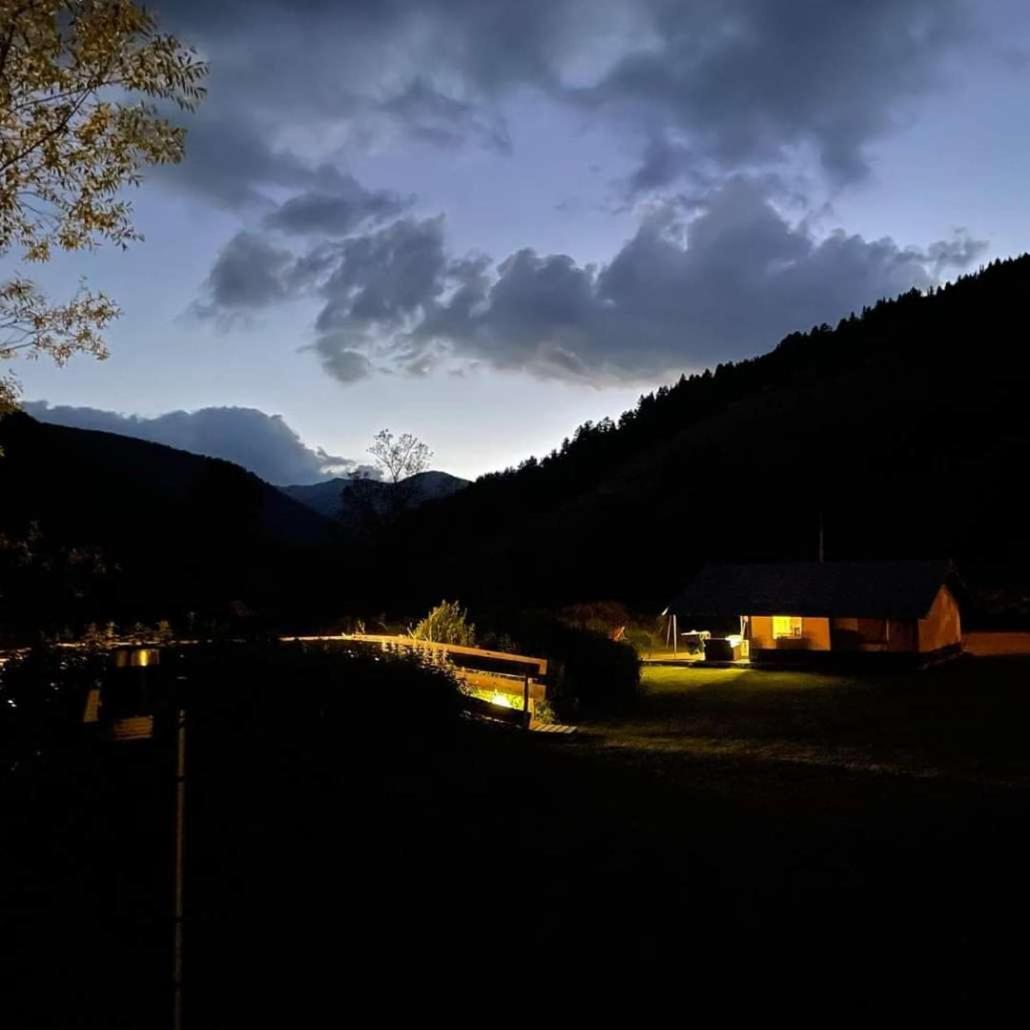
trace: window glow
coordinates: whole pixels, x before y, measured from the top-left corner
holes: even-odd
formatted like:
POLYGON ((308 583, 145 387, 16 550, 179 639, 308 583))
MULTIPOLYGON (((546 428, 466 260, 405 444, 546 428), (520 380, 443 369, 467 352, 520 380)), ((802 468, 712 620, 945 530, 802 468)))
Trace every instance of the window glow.
POLYGON ((786 616, 774 615, 772 618, 773 638, 790 637, 802 637, 802 618, 798 616, 786 616))

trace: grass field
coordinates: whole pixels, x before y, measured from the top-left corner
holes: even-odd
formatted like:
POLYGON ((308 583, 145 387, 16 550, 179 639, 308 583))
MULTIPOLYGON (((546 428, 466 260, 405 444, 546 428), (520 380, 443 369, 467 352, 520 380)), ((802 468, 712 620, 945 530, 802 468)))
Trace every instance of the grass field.
POLYGON ((926 671, 903 674, 854 676, 744 669, 707 669, 699 667, 649 666, 643 671, 644 701, 630 717, 598 724, 594 729, 608 746, 740 759, 763 763, 794 763, 990 783, 1030 785, 1030 656, 965 658, 926 671))

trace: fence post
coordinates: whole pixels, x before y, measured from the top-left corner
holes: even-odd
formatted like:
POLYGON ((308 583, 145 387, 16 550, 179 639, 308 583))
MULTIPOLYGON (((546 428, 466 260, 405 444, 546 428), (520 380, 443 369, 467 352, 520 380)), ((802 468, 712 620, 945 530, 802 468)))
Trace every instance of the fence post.
POLYGON ((173 1002, 173 1030, 181 1030, 182 1024, 183 952, 183 932, 184 910, 183 900, 185 792, 186 782, 186 713, 184 707, 177 710, 177 721, 176 804, 174 857, 175 869, 174 899, 173 1002))

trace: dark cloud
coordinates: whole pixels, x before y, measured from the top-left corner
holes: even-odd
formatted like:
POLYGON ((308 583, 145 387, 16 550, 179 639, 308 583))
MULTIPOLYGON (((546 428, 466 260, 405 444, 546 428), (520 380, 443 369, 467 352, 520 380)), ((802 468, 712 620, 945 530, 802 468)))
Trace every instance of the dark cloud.
POLYGON ((629 193, 633 195, 662 188, 686 175, 690 174, 694 168, 695 158, 689 147, 681 142, 675 142, 662 133, 655 133, 651 137, 646 146, 640 163, 628 181, 629 193))
POLYGON ((267 227, 294 234, 312 234, 330 237, 347 235, 364 224, 382 222, 399 214, 413 202, 412 197, 403 197, 390 190, 368 190, 349 175, 340 175, 334 185, 334 189, 307 190, 290 198, 265 217, 264 223, 267 227))
POLYGON ((350 238, 333 249, 334 268, 317 286, 325 302, 316 320, 317 339, 313 346, 328 374, 346 384, 368 376, 374 370, 368 354, 376 355, 382 347, 387 358, 416 374, 425 374, 431 364, 426 347, 412 347, 403 343, 406 328, 419 323, 427 308, 447 289, 449 262, 444 245, 443 218, 418 219, 406 218, 372 234, 350 238))
POLYGON ((287 148, 271 145, 267 128, 253 122, 250 114, 244 107, 236 111, 214 101, 206 105, 188 122, 186 156, 182 164, 159 166, 153 173, 177 189, 200 195, 205 199, 227 209, 268 208, 275 205, 269 195, 269 188, 301 189, 318 187, 322 177, 317 169, 287 148))
POLYGON ((227 321, 240 314, 247 314, 289 297, 293 291, 294 280, 289 275, 295 256, 288 250, 278 246, 264 235, 249 231, 241 231, 231 238, 220 252, 204 285, 204 298, 195 304, 193 310, 199 317, 215 317, 227 321))
POLYGON ((638 191, 664 187, 685 173, 750 171, 779 162, 798 148, 810 148, 835 182, 853 181, 867 173, 867 145, 889 132, 911 104, 942 85, 942 59, 971 35, 968 0, 806 0, 773 3, 763 0, 353 0, 349 2, 278 0, 170 0, 161 8, 165 23, 201 45, 212 58, 211 96, 191 136, 185 165, 168 173, 227 204, 246 204, 261 195, 262 182, 308 189, 314 172, 297 153, 318 150, 322 139, 357 148, 396 133, 451 148, 467 142, 505 150, 510 144, 503 112, 503 101, 526 87, 606 119, 638 138, 644 156, 631 184, 638 191))
POLYGON ((486 258, 448 259, 439 220, 403 221, 377 233, 347 241, 321 290, 327 299, 316 324, 322 334, 315 346, 328 373, 350 382, 372 369, 358 358, 371 355, 403 371, 421 373, 445 358, 599 384, 642 379, 762 352, 790 331, 836 320, 882 297, 932 285, 940 275, 966 267, 985 247, 963 233, 924 249, 902 247, 890 238, 870 240, 838 230, 820 240, 805 223, 794 225, 771 202, 768 183, 740 178, 696 199, 690 217, 670 205, 656 210, 605 267, 582 266, 567 255, 544 255, 523 248, 493 268, 486 258))
POLYGON ((318 355, 326 372, 341 383, 349 384, 368 377, 373 373, 373 367, 368 357, 364 354, 351 348, 354 339, 347 333, 329 333, 319 336, 312 348, 318 355))
POLYGON ((497 111, 481 111, 476 104, 445 95, 421 78, 417 78, 401 92, 387 100, 379 107, 382 112, 396 116, 413 137, 443 147, 453 148, 470 139, 488 148, 504 152, 511 151, 511 141, 504 118, 497 111))
POLYGON ((654 213, 606 266, 596 271, 562 256, 543 257, 526 250, 499 266, 496 280, 474 305, 442 306, 416 332, 451 340, 462 351, 504 367, 521 367, 541 373, 600 381, 648 376, 769 350, 786 332, 839 318, 878 299, 915 287, 927 288, 942 271, 965 267, 985 246, 962 236, 924 250, 903 248, 890 239, 871 241, 838 231, 819 241, 803 226, 793 226, 774 207, 761 183, 738 179, 713 192, 693 218, 685 221, 671 208, 654 213))
POLYGON ((653 3, 655 44, 646 51, 627 54, 598 84, 579 93, 583 102, 633 118, 644 127, 649 146, 633 184, 642 189, 668 184, 686 170, 713 168, 731 172, 780 162, 796 148, 811 147, 834 182, 855 181, 867 173, 866 146, 893 129, 904 106, 943 85, 942 58, 969 35, 968 5, 960 0, 801 0, 772 4, 762 0, 700 0, 689 4, 653 3))
POLYGON ((985 249, 985 242, 973 239, 965 228, 956 228, 952 239, 932 243, 927 249, 926 253, 936 276, 941 277, 950 269, 968 267, 985 249))
POLYGON ((161 8, 162 25, 198 45, 211 62, 208 98, 198 116, 189 120, 186 160, 162 174, 184 189, 199 192, 225 206, 236 208, 267 201, 269 185, 310 190, 318 163, 399 135, 452 149, 467 142, 505 151, 511 144, 498 102, 505 89, 521 82, 547 40, 539 38, 551 21, 549 0, 525 0, 520 4, 482 4, 468 0, 414 2, 296 2, 292 0, 221 0, 215 4, 190 0, 168 0, 161 8), (505 33, 505 53, 500 55, 491 40, 499 32, 505 33))
POLYGON ((164 444, 194 453, 229 460, 249 469, 267 481, 279 485, 306 484, 353 472, 360 467, 355 461, 326 453, 322 448, 309 448, 280 415, 268 415, 256 409, 232 407, 204 408, 192 412, 176 411, 150 418, 87 407, 51 406, 46 401, 26 402, 23 408, 35 418, 56 424, 115 433, 164 444))
POLYGON ((267 233, 241 229, 222 247, 204 284, 202 297, 191 309, 196 316, 217 318, 225 325, 265 307, 317 288, 328 299, 318 324, 319 331, 331 332, 338 317, 357 318, 395 328, 398 319, 413 309, 412 297, 421 298, 427 285, 424 280, 426 261, 444 261, 442 219, 400 219, 372 235, 355 235, 336 243, 332 239, 364 225, 375 224, 404 208, 410 201, 388 191, 370 191, 347 175, 345 191, 333 195, 310 192, 296 196, 269 214, 263 222, 268 229, 323 237, 306 252, 298 255, 267 233))
POLYGON ((373 234, 350 238, 340 245, 336 268, 321 289, 327 300, 315 326, 322 333, 362 323, 377 331, 398 327, 424 304, 444 290, 443 275, 447 265, 442 217, 420 220, 405 218, 373 234))

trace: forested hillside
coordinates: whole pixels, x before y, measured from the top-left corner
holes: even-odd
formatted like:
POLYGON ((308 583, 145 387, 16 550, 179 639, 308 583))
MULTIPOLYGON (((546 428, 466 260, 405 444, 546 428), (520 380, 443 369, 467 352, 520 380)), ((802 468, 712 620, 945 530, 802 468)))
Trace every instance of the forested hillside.
POLYGON ((42 424, 21 413, 0 420, 0 621, 0 627, 24 625, 47 629, 102 618, 136 619, 183 618, 188 611, 209 615, 227 611, 234 600, 250 606, 281 605, 287 597, 299 609, 304 607, 301 578, 309 594, 318 593, 318 579, 307 576, 303 560, 329 543, 329 526, 321 517, 237 465, 114 434, 42 424))
POLYGON ((823 521, 827 558, 953 556, 978 582, 1017 582, 1030 564, 1030 528, 1025 517, 1023 471, 1030 453, 1030 360, 1023 323, 1030 299, 1030 256, 992 265, 926 296, 916 290, 840 321, 788 336, 770 354, 720 366, 649 394, 616 422, 587 423, 549 456, 482 478, 458 496, 430 505, 397 527, 376 566, 375 583, 391 583, 412 600, 445 595, 533 604, 610 597, 649 607, 662 603, 702 561, 714 558, 775 559, 814 558, 823 521))

